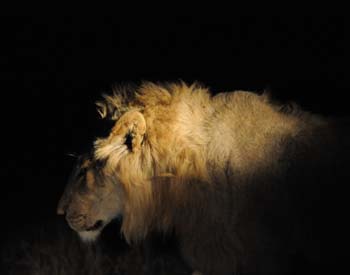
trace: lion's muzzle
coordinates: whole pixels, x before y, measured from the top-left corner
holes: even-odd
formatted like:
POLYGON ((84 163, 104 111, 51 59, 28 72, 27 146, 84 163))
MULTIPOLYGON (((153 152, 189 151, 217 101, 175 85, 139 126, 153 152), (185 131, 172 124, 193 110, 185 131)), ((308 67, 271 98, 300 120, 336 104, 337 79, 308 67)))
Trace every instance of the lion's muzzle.
POLYGON ((86 226, 86 216, 81 214, 82 215, 72 214, 67 214, 66 217, 66 219, 70 227, 74 230, 79 232, 80 231, 85 231, 88 226, 86 226))
POLYGON ((102 220, 98 220, 95 222, 89 222, 86 216, 87 215, 80 214, 76 214, 72 213, 74 214, 68 214, 66 215, 66 219, 70 227, 74 230, 78 232, 85 231, 95 231, 100 230, 103 226, 104 224, 102 220))

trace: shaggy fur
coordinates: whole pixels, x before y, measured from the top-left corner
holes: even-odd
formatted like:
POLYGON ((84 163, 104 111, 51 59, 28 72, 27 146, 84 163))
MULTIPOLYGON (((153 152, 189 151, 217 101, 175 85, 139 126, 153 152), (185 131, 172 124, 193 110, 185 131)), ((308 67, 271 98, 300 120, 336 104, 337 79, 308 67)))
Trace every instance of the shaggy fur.
POLYGON ((205 274, 258 273, 287 273, 290 269, 292 256, 300 250, 311 260, 320 259, 320 245, 317 231, 320 218, 316 215, 320 203, 323 186, 333 180, 340 179, 345 168, 345 154, 342 150, 347 142, 347 137, 338 136, 336 124, 330 120, 295 109, 287 110, 282 106, 271 103, 268 96, 239 91, 211 96, 208 90, 197 85, 174 84, 160 85, 145 83, 136 90, 130 100, 126 100, 125 95, 115 91, 113 96, 105 96, 105 100, 98 103, 100 114, 116 121, 109 137, 95 140, 94 161, 104 161, 102 173, 106 179, 123 188, 123 207, 116 211, 123 216, 122 231, 128 241, 144 240, 150 231, 174 232, 179 240, 180 249, 185 260, 192 268, 205 274))

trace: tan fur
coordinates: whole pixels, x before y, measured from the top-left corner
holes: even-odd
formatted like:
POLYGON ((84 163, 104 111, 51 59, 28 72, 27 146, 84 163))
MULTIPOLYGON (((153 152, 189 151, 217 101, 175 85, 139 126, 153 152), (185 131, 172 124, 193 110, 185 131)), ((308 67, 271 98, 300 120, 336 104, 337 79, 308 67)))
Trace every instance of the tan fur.
POLYGON ((299 214, 304 210, 302 204, 294 208, 292 197, 296 191, 309 190, 297 183, 304 176, 310 176, 306 168, 317 164, 330 170, 339 152, 336 148, 336 138, 331 121, 299 111, 283 112, 280 106, 271 103, 267 95, 258 95, 254 93, 239 91, 211 96, 208 90, 196 84, 189 86, 182 83, 178 84, 158 85, 146 82, 136 90, 131 101, 123 105, 125 99, 117 93, 98 103, 102 117, 108 117, 117 121, 108 138, 95 140, 95 157, 97 161, 106 161, 104 173, 107 178, 121 186, 125 195, 123 209, 119 211, 123 216, 122 231, 128 241, 143 240, 151 230, 174 231, 180 242, 180 250, 189 265, 205 274, 228 274, 234 272, 279 272, 285 268, 282 263, 288 257, 288 253, 308 244, 302 243, 305 239, 302 234, 309 231, 299 228, 299 214), (137 137, 136 150, 130 150, 125 144, 127 132, 132 132, 133 138, 137 137), (140 128, 134 127, 135 113, 144 126, 140 128), (333 148, 325 153, 324 147, 333 148))

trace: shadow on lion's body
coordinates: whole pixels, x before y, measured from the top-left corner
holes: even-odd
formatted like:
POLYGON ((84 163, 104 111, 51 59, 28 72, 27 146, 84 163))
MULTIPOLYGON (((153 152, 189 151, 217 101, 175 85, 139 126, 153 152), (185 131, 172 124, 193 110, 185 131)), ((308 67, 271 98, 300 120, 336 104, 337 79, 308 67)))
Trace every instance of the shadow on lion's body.
POLYGON ((123 206, 118 213, 123 215, 122 231, 129 242, 143 240, 151 231, 174 232, 179 242, 179 248, 184 259, 193 269, 208 274, 230 274, 234 272, 241 274, 281 274, 291 272, 295 255, 303 255, 307 261, 320 263, 325 251, 320 248, 329 245, 336 219, 336 186, 347 180, 346 163, 348 152, 348 131, 338 122, 298 110, 283 111, 284 107, 271 103, 268 96, 239 91, 211 96, 207 90, 195 85, 189 87, 184 84, 161 86, 148 83, 141 86, 133 96, 126 97, 119 93, 105 97, 105 101, 99 103, 101 114, 117 121, 108 138, 98 139, 95 143, 94 159, 104 161, 103 174, 105 178, 123 187, 123 206), (327 223, 323 220, 327 214, 327 223))

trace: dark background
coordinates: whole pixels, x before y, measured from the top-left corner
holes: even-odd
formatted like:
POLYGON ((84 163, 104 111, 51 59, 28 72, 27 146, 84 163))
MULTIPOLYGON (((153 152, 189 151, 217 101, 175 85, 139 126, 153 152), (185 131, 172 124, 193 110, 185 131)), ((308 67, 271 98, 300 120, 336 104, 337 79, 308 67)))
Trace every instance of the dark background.
POLYGON ((9 231, 18 226, 46 221, 55 217, 56 204, 62 192, 74 160, 66 153, 87 151, 96 136, 105 135, 108 131, 107 123, 99 119, 95 110, 94 102, 115 83, 139 83, 143 80, 160 81, 176 81, 180 79, 190 83, 196 80, 211 88, 214 93, 239 89, 258 91, 269 89, 275 98, 283 101, 294 100, 307 110, 327 115, 341 116, 349 114, 347 96, 349 92, 344 80, 349 72, 345 57, 348 52, 346 41, 349 31, 344 18, 333 17, 294 19, 261 17, 249 17, 219 22, 216 18, 212 23, 202 23, 188 16, 151 22, 132 18, 120 25, 112 18, 76 18, 44 19, 21 17, 1 18, 0 71, 2 135, 3 156, 1 191, 2 229, 9 231))

